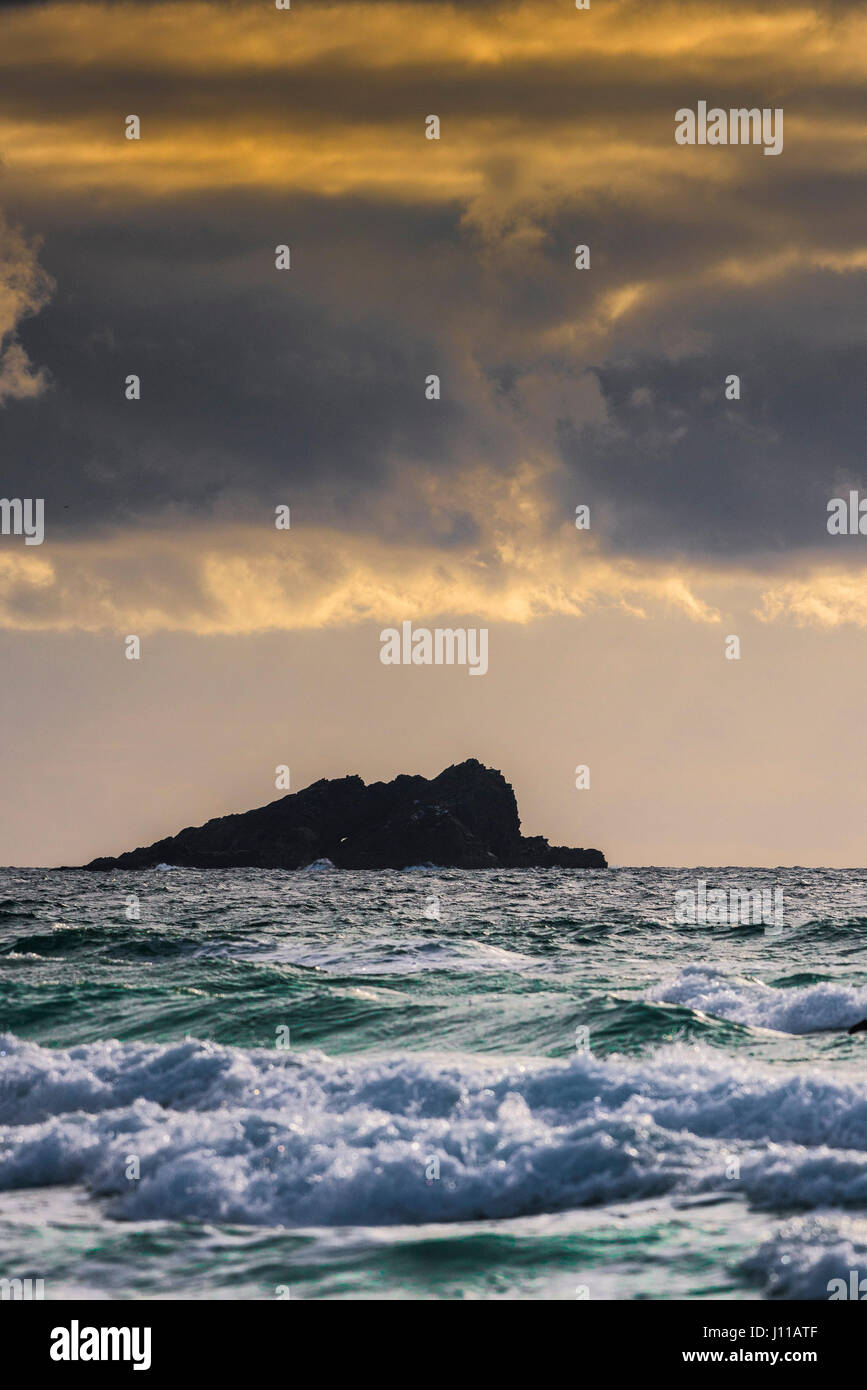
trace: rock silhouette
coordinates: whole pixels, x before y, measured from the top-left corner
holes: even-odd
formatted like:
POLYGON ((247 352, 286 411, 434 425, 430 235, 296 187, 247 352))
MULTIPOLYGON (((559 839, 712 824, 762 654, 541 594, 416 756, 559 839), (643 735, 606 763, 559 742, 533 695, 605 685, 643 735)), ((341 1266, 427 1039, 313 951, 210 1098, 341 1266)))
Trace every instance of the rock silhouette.
POLYGON ((543 836, 522 837, 515 793, 501 773, 472 758, 429 779, 403 774, 391 781, 366 784, 357 776, 321 781, 255 810, 224 816, 119 856, 93 859, 85 868, 95 870, 152 868, 160 864, 199 868, 252 867, 298 869, 324 858, 345 869, 398 869, 418 864, 470 869, 536 867, 607 868, 601 851, 550 846, 543 836))

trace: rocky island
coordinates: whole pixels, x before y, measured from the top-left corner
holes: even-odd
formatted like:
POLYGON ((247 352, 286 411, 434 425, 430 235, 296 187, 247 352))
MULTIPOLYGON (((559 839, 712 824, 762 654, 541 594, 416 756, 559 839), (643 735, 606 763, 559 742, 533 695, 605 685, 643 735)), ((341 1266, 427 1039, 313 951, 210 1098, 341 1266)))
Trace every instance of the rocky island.
POLYGON ((550 846, 543 836, 522 837, 515 793, 501 773, 471 759, 448 768, 433 779, 409 775, 367 785, 358 776, 324 779, 255 810, 224 816, 116 857, 96 858, 84 867, 90 870, 145 869, 162 865, 198 868, 248 867, 298 869, 324 858, 344 869, 397 869, 424 864, 465 869, 558 867, 569 868, 608 868, 600 850, 550 846))

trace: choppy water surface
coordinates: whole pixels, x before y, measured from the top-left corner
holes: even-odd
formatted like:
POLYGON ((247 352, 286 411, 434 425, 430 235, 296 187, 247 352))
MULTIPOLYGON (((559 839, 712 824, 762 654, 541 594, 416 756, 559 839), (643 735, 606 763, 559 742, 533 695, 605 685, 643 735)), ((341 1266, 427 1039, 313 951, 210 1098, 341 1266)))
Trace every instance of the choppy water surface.
POLYGON ((659 870, 460 872, 420 869, 397 873, 156 871, 102 874, 2 870, 0 882, 0 1275, 44 1278, 46 1297, 345 1298, 575 1298, 584 1286, 592 1298, 827 1298, 827 1281, 867 1267, 867 1034, 848 1036, 844 1029, 867 1015, 867 873, 856 871, 659 870), (673 895, 702 877, 715 887, 782 888, 786 923, 778 935, 757 926, 676 926, 673 895))

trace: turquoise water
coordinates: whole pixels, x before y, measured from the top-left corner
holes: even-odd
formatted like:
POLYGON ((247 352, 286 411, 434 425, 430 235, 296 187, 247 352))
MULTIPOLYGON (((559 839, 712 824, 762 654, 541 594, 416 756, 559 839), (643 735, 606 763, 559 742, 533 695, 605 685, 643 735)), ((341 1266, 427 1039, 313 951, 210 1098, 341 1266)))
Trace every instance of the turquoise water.
POLYGON ((46 1298, 827 1298, 827 1281, 867 1267, 867 1034, 849 1037, 844 1029, 867 1015, 867 872, 791 870, 445 871, 425 868, 392 873, 173 870, 106 874, 3 870, 0 885, 0 1275, 44 1278, 46 1298), (783 928, 676 924, 674 894, 704 877, 712 887, 781 888, 785 905, 783 928))

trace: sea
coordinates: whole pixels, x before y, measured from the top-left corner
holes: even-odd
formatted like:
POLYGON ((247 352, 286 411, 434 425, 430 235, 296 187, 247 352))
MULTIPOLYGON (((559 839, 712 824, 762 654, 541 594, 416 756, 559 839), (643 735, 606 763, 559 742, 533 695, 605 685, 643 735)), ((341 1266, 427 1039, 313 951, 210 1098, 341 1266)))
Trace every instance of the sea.
POLYGON ((345 872, 322 863, 304 871, 158 869, 138 872, 0 870, 0 1278, 41 1281, 47 1299, 826 1300, 833 1280, 867 1276, 867 1035, 845 1031, 867 1015, 867 872, 788 868, 453 871, 422 865, 398 872, 345 872), (697 887, 778 892, 783 925, 678 921, 677 900, 697 887))

